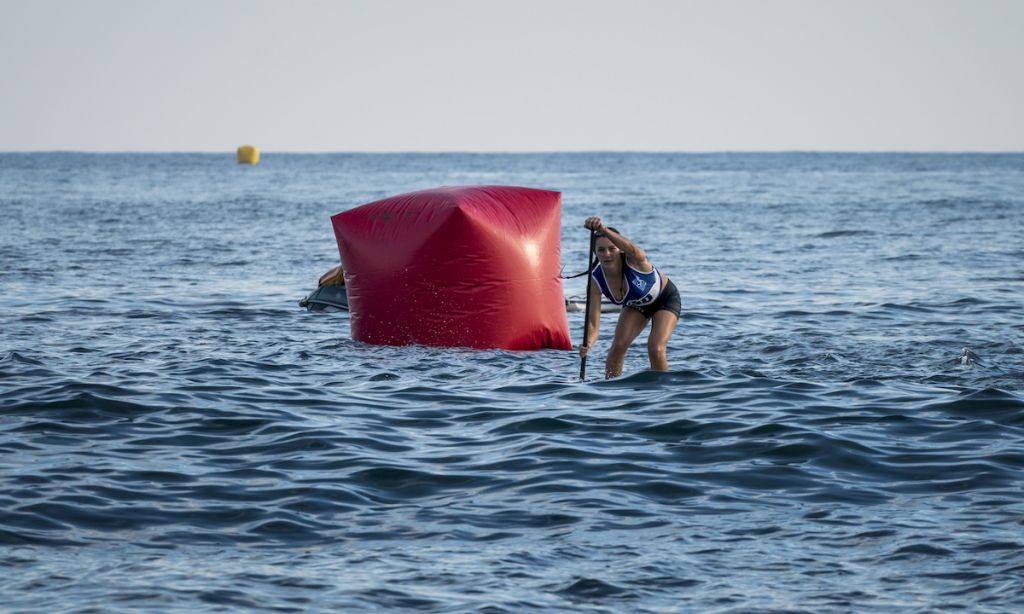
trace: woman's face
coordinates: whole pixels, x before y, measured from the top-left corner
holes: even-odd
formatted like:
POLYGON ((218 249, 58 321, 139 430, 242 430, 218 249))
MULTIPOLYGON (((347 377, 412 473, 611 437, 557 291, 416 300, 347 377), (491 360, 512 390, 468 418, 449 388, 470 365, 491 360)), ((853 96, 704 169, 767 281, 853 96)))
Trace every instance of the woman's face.
POLYGON ((620 251, 607 237, 599 237, 596 241, 595 246, 595 250, 598 260, 603 264, 608 264, 613 262, 619 257, 620 251))

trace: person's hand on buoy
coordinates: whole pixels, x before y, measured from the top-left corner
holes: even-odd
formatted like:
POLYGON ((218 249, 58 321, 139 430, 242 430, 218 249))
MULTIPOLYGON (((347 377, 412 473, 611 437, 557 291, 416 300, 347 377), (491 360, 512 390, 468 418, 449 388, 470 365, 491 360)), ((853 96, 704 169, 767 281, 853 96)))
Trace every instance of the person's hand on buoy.
POLYGON ((604 225, 602 221, 599 217, 593 216, 587 218, 584 223, 584 227, 590 230, 595 231, 599 231, 603 229, 604 225))

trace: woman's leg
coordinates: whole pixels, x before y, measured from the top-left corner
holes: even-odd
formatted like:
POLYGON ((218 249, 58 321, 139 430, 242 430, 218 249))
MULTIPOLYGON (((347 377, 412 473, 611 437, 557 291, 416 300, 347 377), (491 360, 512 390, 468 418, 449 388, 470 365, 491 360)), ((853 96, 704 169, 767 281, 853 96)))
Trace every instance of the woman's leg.
POLYGON ((647 320, 642 313, 634 309, 628 308, 623 308, 620 313, 613 340, 606 359, 606 378, 615 377, 622 374, 625 354, 632 343, 646 326, 647 320))
POLYGON ((648 338, 648 353, 652 371, 668 371, 667 352, 667 344, 678 322, 678 318, 674 313, 664 310, 659 310, 652 316, 652 329, 648 338))

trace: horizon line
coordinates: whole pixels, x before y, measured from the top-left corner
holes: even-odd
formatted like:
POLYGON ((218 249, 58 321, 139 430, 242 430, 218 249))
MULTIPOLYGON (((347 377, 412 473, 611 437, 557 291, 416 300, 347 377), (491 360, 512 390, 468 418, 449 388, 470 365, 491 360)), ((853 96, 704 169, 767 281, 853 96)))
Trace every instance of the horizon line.
MULTIPOLYGON (((595 149, 591 150, 577 149, 555 150, 465 150, 461 149, 439 150, 283 150, 264 149, 256 146, 261 155, 533 155, 556 154, 682 154, 687 155, 748 154, 864 154, 868 155, 889 154, 936 154, 943 155, 976 154, 981 155, 1024 154, 1024 149, 1017 150, 951 149, 918 150, 912 149, 774 149, 671 150, 649 149, 595 149)), ((0 151, 0 155, 13 154, 73 154, 106 155, 144 154, 158 155, 234 155, 237 149, 211 150, 129 150, 57 149, 14 149, 0 151)))

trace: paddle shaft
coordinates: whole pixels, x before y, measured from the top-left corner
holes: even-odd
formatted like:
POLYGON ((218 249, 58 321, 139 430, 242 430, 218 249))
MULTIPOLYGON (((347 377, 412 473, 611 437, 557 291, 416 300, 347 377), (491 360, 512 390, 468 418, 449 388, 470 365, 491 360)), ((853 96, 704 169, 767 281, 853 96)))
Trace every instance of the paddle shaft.
MULTIPOLYGON (((590 277, 590 272, 594 269, 595 263, 596 232, 591 228, 590 236, 588 258, 586 300, 584 316, 583 339, 582 344, 586 345, 588 340, 591 308, 591 299, 593 282, 590 277)), ((585 377, 587 355, 581 356, 580 374, 579 376, 582 381, 585 377)))

